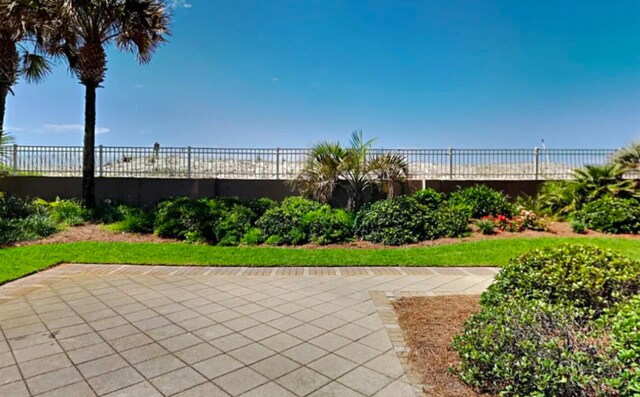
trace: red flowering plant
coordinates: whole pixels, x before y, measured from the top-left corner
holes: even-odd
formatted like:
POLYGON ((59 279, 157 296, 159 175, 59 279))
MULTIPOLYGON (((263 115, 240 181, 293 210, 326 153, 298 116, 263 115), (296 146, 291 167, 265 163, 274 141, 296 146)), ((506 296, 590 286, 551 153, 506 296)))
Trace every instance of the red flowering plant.
POLYGON ((522 210, 518 215, 512 218, 505 215, 491 215, 485 216, 480 220, 476 224, 484 234, 492 234, 496 232, 521 232, 525 230, 533 230, 542 231, 546 230, 546 222, 540 217, 532 211, 522 210))
POLYGON ((490 215, 482 218, 483 221, 492 222, 499 233, 500 232, 517 232, 522 231, 522 223, 517 217, 512 219, 504 215, 500 215, 494 216, 495 215, 490 215))

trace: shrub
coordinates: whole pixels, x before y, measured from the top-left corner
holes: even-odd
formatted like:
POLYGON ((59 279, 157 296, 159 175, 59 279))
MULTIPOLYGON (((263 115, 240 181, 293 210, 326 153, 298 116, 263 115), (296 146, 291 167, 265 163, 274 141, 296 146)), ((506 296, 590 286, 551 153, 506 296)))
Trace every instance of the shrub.
POLYGON ((252 219, 252 222, 256 222, 264 213, 270 209, 278 206, 277 202, 271 199, 267 198, 262 198, 258 199, 253 199, 242 203, 252 211, 254 215, 254 219, 252 219))
POLYGON ((635 234, 640 233, 640 201, 633 199, 625 199, 609 197, 605 197, 587 204, 579 211, 575 215, 576 220, 584 222, 587 227, 591 229, 607 233, 619 234, 624 233, 631 233, 635 234))
POLYGON ((503 396, 594 396, 604 392, 603 378, 614 371, 604 353, 604 349, 598 338, 590 337, 591 330, 584 326, 581 311, 567 306, 550 305, 542 301, 513 300, 494 307, 485 307, 465 324, 463 333, 454 340, 453 347, 460 354, 461 363, 457 371, 462 381, 486 393, 503 396))
POLYGON ((11 195, 0 195, 0 219, 23 219, 37 211, 30 201, 11 195))
POLYGON ((55 223, 70 226, 77 226, 84 223, 88 216, 87 212, 77 200, 63 200, 58 197, 55 201, 49 202, 42 200, 38 200, 34 203, 42 207, 49 212, 51 218, 55 223))
POLYGON ((57 227, 50 217, 42 214, 34 214, 25 218, 19 219, 0 219, 0 244, 6 244, 24 241, 34 240, 52 235, 57 231, 57 227))
POLYGON ((454 206, 448 203, 443 203, 439 208, 435 210, 436 232, 433 238, 446 237, 463 237, 469 235, 471 231, 469 227, 471 212, 470 208, 463 205, 454 206))
POLYGON ((235 204, 229 209, 222 212, 220 221, 217 224, 215 231, 217 240, 219 245, 228 246, 233 246, 238 245, 245 234, 251 227, 253 222, 256 217, 254 212, 249 208, 239 204, 235 204))
POLYGON ((303 219, 306 214, 312 211, 319 209, 321 205, 317 202, 299 197, 289 197, 284 200, 280 206, 274 207, 266 211, 256 224, 257 227, 272 245, 285 244, 297 245, 306 243, 308 238, 304 230, 303 219))
POLYGON ((391 199, 376 202, 363 208, 357 215, 355 229, 356 235, 367 241, 388 245, 400 245, 422 241, 425 237, 425 218, 428 210, 411 197, 402 196, 391 199))
POLYGON ((268 245, 270 245, 277 246, 282 244, 282 239, 280 236, 276 235, 272 235, 265 240, 265 244, 268 245))
POLYGON ((590 315, 597 317, 606 309, 636 294, 640 288, 640 263, 611 251, 589 246, 567 244, 557 247, 532 251, 510 262, 496 277, 494 282, 482 296, 481 303, 485 306, 495 306, 512 299, 538 299, 554 304, 569 303, 578 309, 590 311, 590 315))
POLYGON ((619 392, 622 397, 636 397, 640 391, 640 295, 637 295, 624 304, 612 321, 611 330, 611 345, 616 356, 616 362, 619 368, 618 373, 606 382, 619 392))
POLYGON ((245 233, 240 242, 245 245, 258 245, 265 241, 264 240, 262 233, 259 228, 251 228, 245 233))
POLYGON ((125 208, 114 201, 107 199, 97 204, 96 208, 89 213, 89 217, 95 221, 104 224, 112 224, 118 222, 122 220, 124 215, 121 210, 125 208))
POLYGON ((570 224, 572 231, 579 234, 586 234, 587 228, 586 224, 583 221, 579 220, 572 220, 570 224))
POLYGON ((140 233, 152 233, 154 230, 154 224, 155 218, 153 212, 147 211, 141 208, 129 207, 123 205, 118 207, 118 211, 121 215, 121 220, 109 226, 110 230, 119 232, 140 233))
POLYGON ((449 201, 454 205, 464 205, 471 208, 471 217, 476 218, 481 218, 490 215, 499 215, 512 216, 514 211, 513 205, 509 201, 507 196, 500 192, 492 189, 484 185, 478 185, 465 189, 459 190, 451 194, 449 201))
POLYGON ((494 221, 492 219, 484 218, 483 219, 476 221, 475 226, 476 225, 481 233, 485 235, 492 235, 496 233, 497 231, 494 221))
POLYGON ((162 237, 177 238, 184 239, 190 242, 198 242, 205 241, 216 242, 215 230, 216 222, 220 216, 221 204, 217 200, 201 199, 192 199, 184 197, 164 201, 159 203, 156 211, 155 228, 155 233, 162 237))
POLYGON ((413 198, 419 203, 430 209, 434 210, 438 208, 443 204, 444 198, 442 194, 430 188, 428 188, 414 193, 413 198))
POLYGON ((353 233, 354 217, 352 213, 338 209, 331 209, 329 205, 324 205, 318 209, 307 213, 303 218, 304 229, 308 235, 311 242, 322 245, 347 242, 353 238, 353 233))

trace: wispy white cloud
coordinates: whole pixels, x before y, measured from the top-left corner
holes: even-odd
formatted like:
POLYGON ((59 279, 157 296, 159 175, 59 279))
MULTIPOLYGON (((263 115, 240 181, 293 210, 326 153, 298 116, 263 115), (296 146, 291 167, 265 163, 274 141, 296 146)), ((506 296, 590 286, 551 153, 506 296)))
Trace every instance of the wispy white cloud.
MULTIPOLYGON (((55 133, 78 132, 84 132, 84 126, 79 124, 46 124, 43 126, 46 131, 55 133)), ((102 127, 97 126, 96 129, 96 134, 104 134, 109 132, 111 129, 102 127)))
POLYGON ((23 128, 12 126, 6 126, 5 129, 8 132, 21 132, 26 130, 23 128))
POLYGON ((191 8, 192 4, 187 0, 166 0, 166 3, 168 7, 172 9, 185 8, 191 8))

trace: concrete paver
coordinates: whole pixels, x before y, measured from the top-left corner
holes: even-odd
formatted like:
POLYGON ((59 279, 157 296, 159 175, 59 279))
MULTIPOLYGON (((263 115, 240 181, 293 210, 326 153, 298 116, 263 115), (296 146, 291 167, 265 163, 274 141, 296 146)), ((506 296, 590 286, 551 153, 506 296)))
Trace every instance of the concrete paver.
POLYGON ((114 265, 65 265, 0 287, 0 396, 175 396, 268 397, 373 396, 416 397, 416 392, 394 346, 399 330, 390 328, 379 305, 388 296, 452 294, 477 294, 489 285, 497 270, 490 268, 278 268, 270 269, 118 266, 114 265))

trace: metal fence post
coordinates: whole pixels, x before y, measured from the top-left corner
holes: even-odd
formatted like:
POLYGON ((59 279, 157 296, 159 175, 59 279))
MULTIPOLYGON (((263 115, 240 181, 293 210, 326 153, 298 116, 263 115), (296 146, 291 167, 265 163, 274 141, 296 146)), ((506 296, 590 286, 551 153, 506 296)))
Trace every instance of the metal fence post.
POLYGON ((103 145, 99 145, 99 177, 103 178, 103 145))
POLYGON ((276 149, 276 180, 279 180, 280 178, 280 149, 278 146, 276 149))
POLYGON ((454 179, 454 150, 453 148, 449 148, 449 179, 454 179))
POLYGON ((192 178, 192 147, 190 146, 188 147, 187 168, 187 178, 190 179, 192 178))
POLYGON ((17 175, 18 173, 18 145, 16 144, 13 145, 12 159, 14 175, 17 175))
POLYGON ((538 180, 539 178, 539 149, 540 148, 536 147, 534 149, 534 156, 535 176, 535 180, 538 180))

